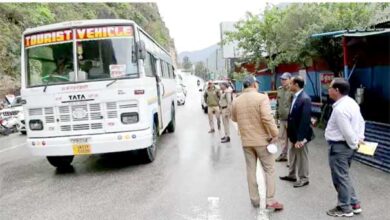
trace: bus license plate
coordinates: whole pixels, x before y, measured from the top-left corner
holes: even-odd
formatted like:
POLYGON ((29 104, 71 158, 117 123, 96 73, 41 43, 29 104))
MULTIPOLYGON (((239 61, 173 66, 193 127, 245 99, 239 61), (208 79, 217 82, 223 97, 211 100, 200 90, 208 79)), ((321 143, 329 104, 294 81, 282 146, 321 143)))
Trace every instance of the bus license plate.
POLYGON ((91 148, 90 144, 74 144, 72 145, 73 149, 73 154, 76 155, 91 154, 91 148))

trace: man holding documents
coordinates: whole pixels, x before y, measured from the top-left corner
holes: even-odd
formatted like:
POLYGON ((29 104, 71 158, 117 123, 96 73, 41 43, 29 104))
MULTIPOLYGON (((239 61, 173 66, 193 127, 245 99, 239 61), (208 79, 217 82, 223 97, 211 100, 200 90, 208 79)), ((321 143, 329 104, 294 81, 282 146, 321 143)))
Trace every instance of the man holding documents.
POLYGON ((338 203, 336 207, 327 212, 328 215, 336 217, 350 217, 361 212, 360 202, 358 200, 349 175, 349 169, 355 152, 358 147, 358 144, 363 142, 364 138, 365 123, 360 111, 359 105, 351 98, 348 95, 350 88, 349 82, 342 78, 335 78, 331 83, 328 90, 330 98, 334 100, 333 111, 327 125, 325 133, 325 137, 330 147, 329 150, 329 162, 333 183, 338 194, 338 203))

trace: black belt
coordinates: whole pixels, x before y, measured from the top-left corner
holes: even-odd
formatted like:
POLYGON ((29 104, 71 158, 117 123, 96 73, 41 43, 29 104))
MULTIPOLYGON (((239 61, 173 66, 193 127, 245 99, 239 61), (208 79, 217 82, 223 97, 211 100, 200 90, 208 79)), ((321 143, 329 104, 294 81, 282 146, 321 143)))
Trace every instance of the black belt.
POLYGON ((222 107, 220 108, 222 109, 226 109, 228 107, 226 106, 222 107))
POLYGON ((336 144, 346 144, 347 146, 347 142, 345 141, 335 141, 330 140, 326 141, 331 145, 336 144))

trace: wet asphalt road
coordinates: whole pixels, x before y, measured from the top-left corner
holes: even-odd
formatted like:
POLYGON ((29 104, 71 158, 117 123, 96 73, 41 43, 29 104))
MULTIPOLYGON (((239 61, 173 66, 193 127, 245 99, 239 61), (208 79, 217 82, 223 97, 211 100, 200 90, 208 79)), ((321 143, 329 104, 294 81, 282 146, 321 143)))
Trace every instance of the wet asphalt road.
POLYGON ((165 219, 169 220, 182 219, 257 219, 258 213, 250 204, 246 182, 245 163, 243 153, 235 131, 230 144, 220 144, 220 134, 208 134, 208 122, 207 115, 203 113, 200 104, 200 95, 196 87, 196 80, 190 80, 186 105, 177 107, 177 129, 175 133, 161 136, 156 160, 150 164, 141 164, 135 153, 125 153, 106 155, 76 157, 73 163, 73 169, 59 172, 47 162, 45 158, 31 156, 24 144, 25 136, 17 134, 0 138, 0 219, 124 219, 165 219))
MULTIPOLYGON (((157 159, 152 164, 142 164, 135 153, 124 153, 105 155, 76 157, 73 163, 73 169, 59 172, 48 163, 45 158, 31 156, 25 147, 25 136, 16 134, 6 137, 0 137, 0 220, 17 219, 86 219, 195 220, 250 220, 255 219, 300 220, 335 219, 327 216, 325 212, 336 204, 336 194, 332 185, 327 159, 327 148, 322 131, 316 130, 317 137, 309 146, 310 176, 310 185, 304 188, 294 189, 290 183, 277 180, 276 197, 284 203, 285 211, 277 213, 270 213, 252 208, 249 199, 246 181, 245 162, 239 138, 232 124, 232 142, 228 144, 220 144, 220 134, 208 134, 208 119, 200 107, 200 94, 197 90, 195 79, 189 78, 187 84, 189 88, 186 104, 177 108, 177 131, 172 134, 164 134, 159 140, 157 159)), ((352 166, 351 173, 357 193, 362 202, 363 214, 352 219, 383 220, 390 219, 390 175, 354 161, 352 166)), ((276 165, 277 177, 288 173, 284 162, 276 165)), ((261 180, 260 191, 265 192, 261 180)))

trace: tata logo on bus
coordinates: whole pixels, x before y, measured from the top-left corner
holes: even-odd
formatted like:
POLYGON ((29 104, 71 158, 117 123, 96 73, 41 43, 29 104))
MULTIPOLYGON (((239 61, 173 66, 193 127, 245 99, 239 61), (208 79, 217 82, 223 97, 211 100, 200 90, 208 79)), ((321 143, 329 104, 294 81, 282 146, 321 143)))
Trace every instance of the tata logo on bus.
POLYGON ((76 94, 78 95, 69 95, 69 98, 71 101, 75 101, 86 100, 86 99, 85 95, 81 94, 76 94))

